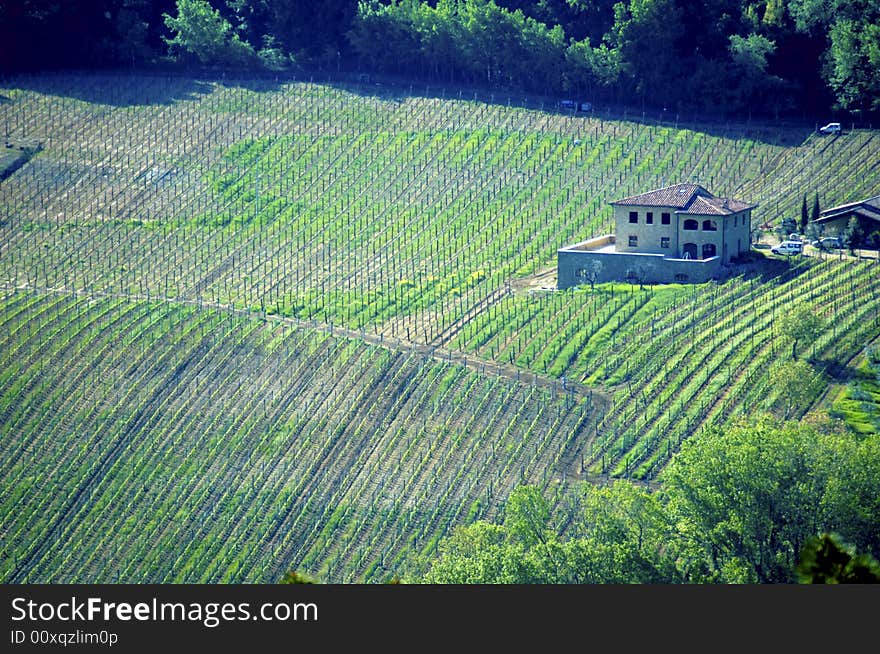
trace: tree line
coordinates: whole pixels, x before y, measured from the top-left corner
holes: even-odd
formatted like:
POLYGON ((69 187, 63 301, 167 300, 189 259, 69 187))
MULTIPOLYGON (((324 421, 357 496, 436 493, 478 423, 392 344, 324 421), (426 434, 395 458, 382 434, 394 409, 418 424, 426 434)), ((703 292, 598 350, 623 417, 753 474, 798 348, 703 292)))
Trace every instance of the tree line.
POLYGON ((471 84, 679 111, 697 111, 723 115, 820 115, 833 110, 862 120, 880 113, 880 5, 874 0, 322 0, 98 0, 94 1, 12 0, 0 6, 0 64, 6 72, 64 67, 106 67, 158 65, 204 66, 281 72, 299 69, 396 74, 447 84, 471 84))
POLYGON ((687 441, 662 474, 660 489, 654 491, 620 479, 605 487, 584 483, 578 496, 554 502, 536 486, 519 486, 511 495, 498 521, 479 520, 457 529, 439 545, 439 552, 415 566, 411 581, 427 583, 797 583, 880 583, 880 487, 880 441, 875 437, 856 437, 821 421, 779 422, 761 415, 725 429, 709 430, 687 441))

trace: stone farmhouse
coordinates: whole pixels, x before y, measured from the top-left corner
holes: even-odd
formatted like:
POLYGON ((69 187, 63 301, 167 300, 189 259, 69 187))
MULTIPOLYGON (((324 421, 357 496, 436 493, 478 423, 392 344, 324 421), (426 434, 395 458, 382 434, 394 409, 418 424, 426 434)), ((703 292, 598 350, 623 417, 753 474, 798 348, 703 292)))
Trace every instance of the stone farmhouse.
POLYGON ((615 233, 598 237, 559 249, 557 253, 558 269, 557 288, 562 289, 582 284, 612 281, 627 281, 641 283, 668 283, 679 282, 698 283, 725 276, 735 258, 750 251, 751 211, 757 206, 738 200, 716 197, 699 184, 685 183, 654 190, 610 203, 614 212, 615 233))

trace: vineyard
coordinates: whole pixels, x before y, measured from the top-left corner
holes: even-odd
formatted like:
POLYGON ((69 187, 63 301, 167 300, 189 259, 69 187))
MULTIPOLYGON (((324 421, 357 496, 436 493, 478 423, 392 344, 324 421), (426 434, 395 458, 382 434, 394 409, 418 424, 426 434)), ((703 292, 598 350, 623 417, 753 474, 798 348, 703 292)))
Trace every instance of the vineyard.
POLYGON ((411 353, 386 349, 277 320, 256 320, 243 313, 175 303, 18 292, 3 298, 2 474, 7 490, 1 505, 6 543, 21 544, 15 551, 5 546, 1 562, 4 579, 15 582, 66 578, 176 582, 240 582, 281 577, 289 560, 333 578, 389 577, 413 547, 428 547, 449 525, 473 514, 493 513, 497 500, 523 481, 546 484, 566 474, 565 452, 588 433, 597 411, 588 399, 574 398, 411 353))
POLYGON ((714 193, 756 202, 756 224, 797 216, 804 194, 817 194, 825 207, 880 194, 880 132, 860 128, 830 139, 800 128, 759 125, 697 125, 566 114, 532 100, 433 90, 298 82, 210 82, 168 77, 46 75, 0 83, 0 120, 8 141, 38 142, 42 148, 0 183, 0 407, 3 537, 0 564, 5 581, 269 582, 293 567, 339 582, 377 582, 401 572, 457 524, 498 515, 511 488, 526 481, 562 493, 574 480, 623 476, 650 482, 689 435, 742 413, 778 406, 769 371, 790 353, 778 318, 806 304, 825 324, 807 352, 814 375, 796 411, 803 413, 880 334, 880 266, 876 259, 802 257, 789 262, 767 256, 721 283, 656 286, 609 284, 558 291, 523 283, 555 265, 557 248, 611 230, 610 200, 672 183, 696 180, 714 193))

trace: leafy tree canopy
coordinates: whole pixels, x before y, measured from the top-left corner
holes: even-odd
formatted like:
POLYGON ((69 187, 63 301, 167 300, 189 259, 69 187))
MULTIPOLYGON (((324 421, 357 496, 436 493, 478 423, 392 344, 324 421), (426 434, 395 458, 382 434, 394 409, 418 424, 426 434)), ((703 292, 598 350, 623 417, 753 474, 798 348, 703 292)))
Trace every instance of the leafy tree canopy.
POLYGON ((190 53, 196 56, 201 63, 244 66, 254 62, 255 56, 253 48, 241 39, 226 19, 205 0, 177 0, 177 16, 164 15, 165 24, 173 33, 173 37, 165 39, 173 54, 190 53))
POLYGON ((109 0, 58 2, 47 0, 14 0, 0 4, 0 68, 11 70, 66 66, 133 66, 162 62, 170 45, 172 57, 212 65, 282 70, 295 63, 322 69, 401 74, 451 84, 474 83, 548 94, 577 94, 591 100, 730 115, 821 112, 820 121, 833 109, 863 120, 880 113, 880 5, 874 0, 524 0, 294 0, 109 0))
POLYGON ((819 315, 814 307, 804 304, 796 310, 784 313, 779 322, 779 332, 783 340, 791 343, 792 347, 791 358, 795 358, 797 354, 797 347, 806 342, 814 340, 821 334, 825 326, 825 320, 819 315))
MULTIPOLYGON (((880 553, 880 438, 859 439, 822 418, 780 423, 765 414, 706 432, 687 441, 659 478, 660 490, 653 491, 621 479, 607 486, 582 485, 580 494, 569 506, 561 497, 552 502, 535 487, 518 488, 510 498, 501 525, 483 521, 460 527, 439 545, 439 554, 429 562, 422 580, 430 583, 793 583, 807 573, 820 580, 812 570, 829 567, 817 558, 833 556, 826 546, 818 553, 813 541, 825 533, 833 533, 870 557, 880 553)), ((852 565, 865 566, 861 558, 852 565)))
POLYGON ((870 555, 856 553, 855 548, 842 542, 839 536, 827 533, 810 538, 804 548, 797 569, 798 580, 802 583, 817 584, 862 583, 880 583, 880 563, 870 555))

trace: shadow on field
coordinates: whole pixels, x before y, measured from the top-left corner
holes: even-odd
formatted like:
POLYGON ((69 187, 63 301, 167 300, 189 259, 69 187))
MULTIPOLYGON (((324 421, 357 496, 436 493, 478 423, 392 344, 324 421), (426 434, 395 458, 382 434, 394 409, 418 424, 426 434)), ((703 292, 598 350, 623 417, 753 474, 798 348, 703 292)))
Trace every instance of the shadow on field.
POLYGON ((857 372, 856 368, 850 365, 850 362, 842 361, 833 358, 829 359, 819 358, 808 358, 807 361, 816 371, 820 372, 833 383, 840 384, 846 384, 852 381, 857 372))
POLYGON ((354 73, 322 73, 301 75, 296 81, 307 81, 328 86, 358 95, 401 103, 408 98, 424 98, 466 101, 546 112, 582 120, 622 121, 656 127, 690 130, 721 138, 744 139, 785 147, 798 146, 805 142, 813 132, 814 127, 797 120, 747 120, 721 115, 698 114, 686 111, 650 109, 609 103, 595 98, 554 95, 550 96, 490 86, 455 84, 447 84, 382 75, 354 73), (563 108, 562 101, 573 101, 578 108, 582 102, 589 102, 592 108, 586 112, 571 108, 563 108))
POLYGON ((20 88, 114 106, 169 104, 183 100, 194 100, 210 92, 214 84, 260 92, 276 91, 284 84, 309 83, 328 86, 356 95, 400 103, 409 98, 424 98, 470 102, 547 112, 580 120, 623 121, 673 129, 687 129, 718 137, 749 140, 781 146, 801 145, 812 133, 814 128, 799 122, 774 121, 767 119, 745 121, 720 115, 706 115, 612 104, 595 98, 537 94, 499 87, 423 81, 393 76, 346 72, 300 71, 240 73, 211 68, 149 68, 111 71, 63 71, 16 75, 0 80, 0 86, 20 88), (591 104, 589 112, 563 107, 562 102, 573 100, 578 108, 583 101, 591 104))
POLYGON ((807 271, 809 267, 795 265, 795 260, 775 257, 759 250, 753 250, 747 261, 732 265, 731 276, 741 276, 745 279, 758 279, 762 284, 771 282, 779 284, 784 283, 796 278, 807 271))
MULTIPOLYGON (((55 72, 19 74, 0 80, 0 86, 28 90, 44 94, 72 98, 91 103, 120 107, 155 105, 167 105, 186 100, 197 100, 211 93, 216 85, 256 92, 278 91, 282 84, 304 80, 272 74, 243 77, 228 74, 222 70, 158 71, 152 70, 116 71, 55 72)), ((0 96, 0 102, 12 102, 8 96, 0 96)))
POLYGON ((43 94, 71 98, 90 103, 119 107, 153 105, 165 105, 184 100, 196 100, 212 91, 211 81, 174 75, 164 75, 155 73, 97 72, 51 72, 49 73, 19 74, 3 79, 0 83, 4 87, 32 91, 43 94))

